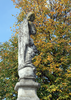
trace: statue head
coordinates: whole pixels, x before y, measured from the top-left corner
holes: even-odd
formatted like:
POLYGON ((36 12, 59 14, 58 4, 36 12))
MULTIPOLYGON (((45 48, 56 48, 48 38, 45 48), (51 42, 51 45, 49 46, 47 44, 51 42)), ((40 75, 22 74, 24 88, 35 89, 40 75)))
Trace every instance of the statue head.
POLYGON ((34 12, 29 12, 27 16, 27 20, 33 22, 35 20, 35 16, 34 12))

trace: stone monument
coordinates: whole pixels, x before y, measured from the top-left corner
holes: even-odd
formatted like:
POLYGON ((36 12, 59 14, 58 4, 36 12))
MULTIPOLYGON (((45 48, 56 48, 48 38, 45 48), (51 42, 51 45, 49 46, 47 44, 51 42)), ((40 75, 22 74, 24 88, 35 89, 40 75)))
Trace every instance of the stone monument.
POLYGON ((37 49, 35 45, 34 44, 33 40, 30 36, 31 34, 34 35, 36 34, 36 30, 34 25, 33 22, 35 18, 35 14, 32 12, 30 12, 21 24, 20 27, 18 37, 18 68, 19 82, 17 82, 15 86, 15 90, 18 91, 18 96, 17 100, 40 100, 37 95, 37 90, 40 86, 40 84, 36 82, 35 83, 36 74, 35 76, 36 72, 36 69, 34 65, 32 63, 32 59, 35 55, 37 53, 37 49))

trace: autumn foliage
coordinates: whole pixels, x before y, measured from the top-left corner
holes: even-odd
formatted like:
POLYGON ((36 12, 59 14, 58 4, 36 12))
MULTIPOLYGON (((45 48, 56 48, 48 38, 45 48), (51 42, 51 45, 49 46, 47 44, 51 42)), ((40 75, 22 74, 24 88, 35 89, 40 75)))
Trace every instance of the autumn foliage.
MULTIPOLYGON (((12 0, 16 6, 16 8, 20 9, 20 12, 18 16, 17 17, 17 22, 16 26, 19 26, 22 21, 23 21, 29 11, 34 11, 36 18, 34 22, 37 32, 35 36, 33 36, 31 34, 32 39, 33 37, 34 43, 39 51, 39 54, 35 56, 32 60, 33 63, 36 67, 37 71, 36 75, 39 77, 36 77, 36 81, 38 81, 41 85, 42 86, 38 89, 37 94, 39 96, 40 100, 70 100, 71 98, 71 66, 70 62, 71 56, 71 22, 71 10, 70 12, 71 6, 70 8, 71 1, 69 0, 49 0, 49 2, 46 2, 46 0, 12 0)), ((7 42, 3 44, 1 44, 1 54, 0 74, 1 80, 0 78, 1 85, 0 83, 1 87, 0 93, 1 94, 0 98, 2 99, 5 98, 8 100, 15 100, 17 97, 17 92, 13 90, 16 83, 18 80, 17 70, 18 64, 18 53, 17 55, 18 47, 18 40, 17 38, 19 29, 16 29, 16 33, 17 35, 12 37, 12 39, 10 39, 10 42, 7 42)))

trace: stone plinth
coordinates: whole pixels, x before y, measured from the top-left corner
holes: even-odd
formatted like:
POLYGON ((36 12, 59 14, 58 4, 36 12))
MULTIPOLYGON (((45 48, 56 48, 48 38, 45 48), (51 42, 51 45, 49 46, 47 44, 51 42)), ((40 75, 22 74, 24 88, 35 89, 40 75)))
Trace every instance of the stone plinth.
POLYGON ((15 90, 18 91, 18 99, 16 100, 40 100, 37 96, 37 90, 40 86, 41 85, 33 80, 35 79, 22 79, 18 82, 17 83, 15 87, 15 90))
POLYGON ((37 90, 40 86, 40 84, 36 82, 35 83, 36 74, 35 76, 36 70, 36 69, 31 63, 29 67, 29 63, 28 66, 24 66, 22 69, 18 70, 19 80, 19 82, 17 82, 14 89, 17 91, 18 91, 18 96, 17 100, 40 100, 37 95, 37 90))

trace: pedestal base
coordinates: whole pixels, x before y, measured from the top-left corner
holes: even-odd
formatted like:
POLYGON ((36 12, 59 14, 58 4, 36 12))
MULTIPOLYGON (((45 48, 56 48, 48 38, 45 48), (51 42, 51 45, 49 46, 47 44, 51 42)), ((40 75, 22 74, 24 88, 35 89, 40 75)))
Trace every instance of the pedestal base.
POLYGON ((19 88, 18 92, 18 96, 17 100, 41 100, 37 97, 36 90, 35 88, 30 88, 24 87, 26 88, 19 88))
POLYGON ((21 97, 16 100, 39 100, 41 99, 37 98, 32 97, 34 98, 28 97, 21 97))
POLYGON ((21 79, 19 83, 18 81, 15 87, 15 90, 19 91, 18 92, 18 96, 17 100, 40 100, 37 95, 37 90, 40 86, 40 84, 31 79, 21 79))

